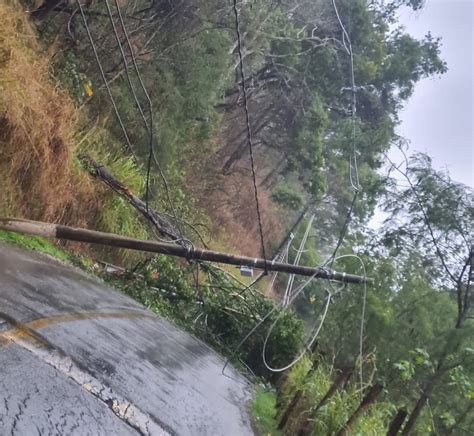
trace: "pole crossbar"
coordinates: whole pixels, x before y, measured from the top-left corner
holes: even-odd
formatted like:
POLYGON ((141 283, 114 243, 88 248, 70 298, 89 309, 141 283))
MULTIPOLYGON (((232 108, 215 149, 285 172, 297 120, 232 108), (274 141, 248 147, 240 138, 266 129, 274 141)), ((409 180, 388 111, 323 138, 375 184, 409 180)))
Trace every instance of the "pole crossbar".
POLYGON ((13 232, 29 234, 49 238, 54 238, 116 247, 156 253, 184 258, 188 260, 199 260, 239 266, 246 266, 264 270, 281 272, 342 282, 359 284, 364 283, 374 283, 372 278, 339 272, 323 267, 309 267, 277 262, 261 258, 254 258, 192 247, 185 247, 175 244, 164 242, 143 240, 126 237, 115 234, 96 231, 49 223, 12 218, 0 218, 0 229, 13 232))

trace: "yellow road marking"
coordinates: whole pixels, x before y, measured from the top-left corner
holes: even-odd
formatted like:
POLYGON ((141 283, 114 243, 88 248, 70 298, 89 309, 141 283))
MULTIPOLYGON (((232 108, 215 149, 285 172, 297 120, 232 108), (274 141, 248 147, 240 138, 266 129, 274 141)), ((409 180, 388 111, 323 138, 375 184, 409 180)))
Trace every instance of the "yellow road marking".
MULTIPOLYGON (((0 347, 7 346, 16 339, 31 339, 38 343, 41 343, 44 347, 49 345, 42 336, 37 334, 34 330, 45 328, 53 325, 82 320, 89 320, 109 318, 112 319, 153 319, 157 317, 144 312, 134 311, 101 312, 97 311, 92 311, 90 312, 84 312, 54 315, 47 317, 40 318, 23 323, 16 321, 12 321, 9 316, 6 321, 13 325, 13 327, 0 333, 0 347)), ((0 318, 3 318, 1 314, 0 318)))

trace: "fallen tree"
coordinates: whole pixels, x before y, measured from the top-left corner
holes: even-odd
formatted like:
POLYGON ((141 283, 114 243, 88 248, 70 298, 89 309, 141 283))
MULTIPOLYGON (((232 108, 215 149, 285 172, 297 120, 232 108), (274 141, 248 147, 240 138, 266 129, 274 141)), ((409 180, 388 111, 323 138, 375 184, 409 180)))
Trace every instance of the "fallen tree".
POLYGON ((138 211, 139 211, 146 220, 160 236, 167 237, 180 244, 183 244, 183 238, 173 226, 132 192, 128 187, 114 176, 103 166, 87 155, 80 155, 79 159, 84 167, 93 177, 98 179, 127 201, 138 211))

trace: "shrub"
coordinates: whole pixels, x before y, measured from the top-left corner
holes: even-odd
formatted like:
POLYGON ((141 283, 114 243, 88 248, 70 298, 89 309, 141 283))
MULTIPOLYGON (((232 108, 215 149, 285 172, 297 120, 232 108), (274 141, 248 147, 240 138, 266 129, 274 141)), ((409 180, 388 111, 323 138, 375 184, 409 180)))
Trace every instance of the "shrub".
MULTIPOLYGON (((294 434, 302 423, 310 417, 311 409, 317 405, 329 390, 337 373, 337 369, 318 359, 312 363, 309 357, 304 357, 289 372, 280 390, 281 397, 278 402, 282 405, 278 413, 281 417, 297 390, 301 390, 303 394, 297 405, 292 412, 285 428, 287 434, 294 434), (307 374, 312 365, 317 365, 308 377, 307 374)), ((311 425, 311 432, 315 435, 334 435, 341 429, 357 408, 361 400, 356 382, 347 384, 332 395, 319 409, 311 425)), ((359 435, 371 435, 375 436, 386 433, 394 406, 383 402, 376 402, 370 406, 366 412, 361 415, 352 429, 350 434, 359 435)))
POLYGON ((140 278, 128 276, 112 280, 115 285, 151 309, 193 332, 229 357, 235 353, 235 362, 242 361, 256 374, 272 378, 274 374, 267 371, 262 361, 262 347, 269 327, 280 314, 282 318, 276 324, 267 346, 267 361, 275 366, 282 366, 290 362, 298 352, 303 334, 303 323, 289 311, 281 313, 280 309, 276 310, 238 350, 237 347, 243 338, 258 321, 274 308, 274 302, 256 292, 248 290, 244 295, 239 295, 240 288, 226 278, 224 274, 205 264, 200 264, 198 273, 195 266, 160 255, 148 260, 144 265, 139 266, 135 271, 140 273, 140 278), (197 273, 202 277, 197 280, 197 273))
POLYGON ((256 426, 259 432, 259 434, 267 436, 276 436, 282 434, 277 429, 275 418, 276 414, 276 396, 274 392, 266 389, 263 387, 258 387, 256 392, 254 401, 252 402, 250 410, 256 426))
POLYGON ((284 185, 276 188, 272 194, 272 199, 279 204, 289 209, 296 210, 300 209, 303 205, 303 201, 301 197, 288 186, 284 185))

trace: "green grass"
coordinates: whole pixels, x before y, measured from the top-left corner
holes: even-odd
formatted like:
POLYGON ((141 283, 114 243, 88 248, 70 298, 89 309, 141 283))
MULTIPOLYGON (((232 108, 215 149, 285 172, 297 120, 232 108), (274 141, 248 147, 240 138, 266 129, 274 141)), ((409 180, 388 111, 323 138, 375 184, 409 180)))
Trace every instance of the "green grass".
MULTIPOLYGON (((133 158, 124 154, 122 147, 113 137, 108 130, 100 126, 92 126, 89 130, 83 129, 77 133, 77 155, 88 155, 99 164, 104 166, 114 177, 122 183, 136 196, 143 197, 145 190, 145 178, 133 158)), ((123 198, 108 188, 99 180, 91 177, 90 181, 96 187, 100 206, 93 222, 93 229, 141 239, 148 239, 149 235, 148 227, 141 217, 140 213, 136 210, 123 198)), ((142 256, 130 250, 111 250, 107 248, 96 248, 100 258, 115 263, 125 262, 127 265, 140 260, 142 256)), ((78 173, 87 170, 79 159, 75 159, 74 164, 78 173)))
POLYGON ((250 407, 250 411, 259 434, 263 436, 271 435, 275 436, 283 434, 277 429, 276 414, 276 394, 262 387, 258 387, 255 398, 250 407))
POLYGON ((41 237, 26 235, 0 230, 0 240, 28 249, 48 254, 58 259, 65 261, 70 261, 72 257, 70 253, 57 247, 51 242, 41 237))
POLYGON ((84 256, 58 247, 52 242, 44 238, 36 236, 22 234, 0 230, 0 240, 25 249, 47 254, 59 260, 76 266, 91 273, 95 273, 92 269, 93 261, 89 258, 84 256))

